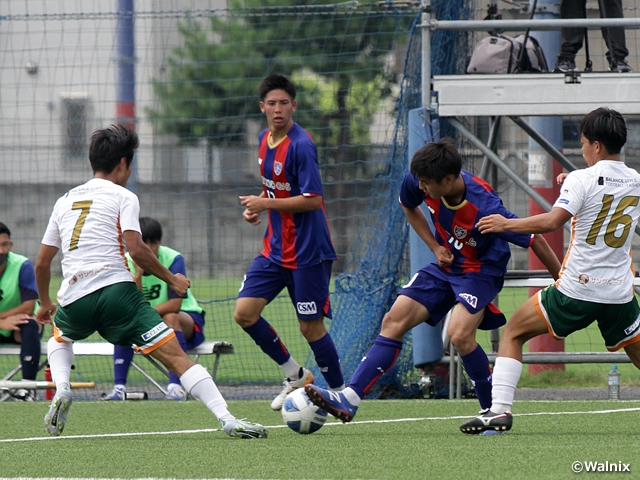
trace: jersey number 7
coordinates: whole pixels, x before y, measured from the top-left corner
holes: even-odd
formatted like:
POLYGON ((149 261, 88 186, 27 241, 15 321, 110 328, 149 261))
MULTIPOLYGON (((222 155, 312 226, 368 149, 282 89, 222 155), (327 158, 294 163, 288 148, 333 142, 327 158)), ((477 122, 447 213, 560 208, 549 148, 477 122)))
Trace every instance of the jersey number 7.
POLYGON ((72 205, 72 210, 82 210, 78 218, 74 227, 70 243, 69 251, 77 249, 80 235, 86 219, 89 213, 92 204, 92 200, 85 200, 87 201, 74 202, 72 205))

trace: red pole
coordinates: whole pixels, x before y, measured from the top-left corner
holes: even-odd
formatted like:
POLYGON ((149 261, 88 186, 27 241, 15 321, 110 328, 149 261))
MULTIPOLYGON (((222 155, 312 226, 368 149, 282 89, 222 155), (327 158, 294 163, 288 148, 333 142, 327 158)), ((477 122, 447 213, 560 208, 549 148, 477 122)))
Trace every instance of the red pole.
MULTIPOLYGON (((564 340, 557 340, 548 334, 544 334, 534 338, 529 341, 529 352, 564 352, 564 340)), ((559 195, 560 187, 555 180, 558 175, 562 172, 562 168, 557 162, 549 160, 553 165, 553 179, 552 188, 534 187, 536 191, 542 195, 550 204, 553 204, 559 195)), ((559 259, 564 258, 563 229, 543 235, 559 259)), ((529 366, 529 373, 536 374, 548 370, 565 370, 565 364, 533 364, 529 366)), ((530 269, 534 270, 547 269, 531 250, 529 250, 529 263, 530 269)), ((529 203, 529 215, 532 216, 546 211, 530 198, 529 203)), ((533 295, 541 289, 538 288, 529 288, 529 296, 533 295)))
MULTIPOLYGON (((47 365, 45 369, 45 374, 44 372, 45 380, 51 382, 52 380, 51 370, 49 365, 47 365)), ((55 393, 55 389, 46 389, 46 399, 51 401, 54 397, 55 393)))

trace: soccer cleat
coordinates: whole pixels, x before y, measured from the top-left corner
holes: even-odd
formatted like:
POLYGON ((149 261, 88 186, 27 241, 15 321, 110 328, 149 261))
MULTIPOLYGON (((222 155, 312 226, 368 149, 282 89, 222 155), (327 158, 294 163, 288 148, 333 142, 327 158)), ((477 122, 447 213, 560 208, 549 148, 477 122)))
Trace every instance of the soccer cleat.
POLYGON ((354 417, 358 407, 353 405, 348 401, 343 393, 323 389, 311 384, 304 387, 305 391, 312 403, 319 407, 340 420, 345 423, 350 422, 354 417))
POLYGON ((35 399, 35 392, 32 390, 23 389, 19 389, 12 393, 12 396, 18 400, 19 400, 27 402, 33 402, 35 399))
POLYGON ((107 394, 102 397, 102 400, 107 401, 124 401, 126 398, 126 390, 122 386, 116 385, 111 393, 107 394))
POLYGON ((553 73, 566 73, 574 71, 577 71, 575 60, 564 57, 560 57, 562 58, 558 58, 557 62, 552 72, 553 73))
POLYGON ((314 375, 308 370, 302 367, 302 374, 300 379, 296 380, 285 379, 283 383, 283 388, 279 395, 273 400, 270 407, 275 411, 280 411, 288 394, 289 394, 296 389, 304 387, 314 381, 314 375))
POLYGON ((57 436, 61 434, 65 426, 67 414, 72 403, 72 393, 68 390, 58 390, 53 399, 49 410, 44 419, 44 425, 45 429, 50 435, 57 436))
POLYGON ((625 60, 614 60, 610 66, 610 71, 620 73, 629 73, 633 71, 631 67, 629 65, 625 60))
POLYGON ((220 420, 220 423, 225 433, 229 436, 243 438, 267 438, 267 430, 263 425, 246 421, 245 419, 236 419, 235 418, 228 420, 220 420))
POLYGON ((480 411, 480 415, 464 423, 460 426, 460 430, 464 433, 469 434, 481 434, 486 431, 490 430, 500 432, 511 430, 513 420, 511 412, 507 412, 502 414, 495 413, 488 409, 480 411))
POLYGON ((187 395, 180 385, 173 385, 168 387, 165 397, 166 400, 179 401, 184 401, 187 399, 187 395))

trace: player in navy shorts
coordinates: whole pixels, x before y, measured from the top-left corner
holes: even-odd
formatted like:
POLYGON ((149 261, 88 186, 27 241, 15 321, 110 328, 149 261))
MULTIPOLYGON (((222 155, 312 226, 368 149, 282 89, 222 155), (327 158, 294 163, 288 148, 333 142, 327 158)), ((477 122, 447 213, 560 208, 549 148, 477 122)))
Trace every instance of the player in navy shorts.
POLYGON ((292 120, 296 107, 294 84, 283 75, 270 75, 262 81, 259 92, 261 110, 267 118, 268 128, 260 133, 258 162, 261 172, 263 191, 259 196, 241 196, 240 200, 245 209, 242 217, 253 225, 261 224, 260 213, 268 211, 268 224, 263 241, 263 249, 247 271, 239 291, 234 317, 236 322, 250 335, 257 345, 281 367, 286 376, 282 391, 271 404, 271 409, 280 410, 287 394, 314 381, 312 373, 299 365, 289 352, 275 330, 262 316, 263 309, 286 287, 296 311, 301 332, 310 345, 318 365, 330 388, 336 390, 345 387, 337 350, 324 325, 324 317, 332 318, 329 291, 332 263, 337 258, 330 238, 323 197, 316 147, 310 135, 292 120))
POLYGON ((507 323, 504 316, 491 302, 501 290, 510 254, 509 242, 526 248, 531 247, 555 279, 561 266, 558 259, 542 236, 526 234, 483 235, 474 227, 480 218, 498 212, 508 218, 516 216, 505 208, 494 190, 484 180, 461 168, 462 160, 451 139, 445 138, 436 143, 427 144, 416 152, 411 163, 411 172, 405 176, 400 193, 400 201, 410 224, 434 254, 437 259, 418 271, 401 290, 392 308, 384 317, 380 333, 354 374, 347 388, 340 392, 331 392, 309 384, 305 389, 313 402, 346 423, 353 418, 361 400, 381 376, 393 366, 400 352, 405 333, 422 322, 436 326, 453 307, 447 333, 458 351, 466 371, 473 383, 482 409, 491 407, 491 370, 487 356, 475 339, 477 329, 495 329, 507 323), (420 206, 425 201, 435 228, 434 234, 420 206))

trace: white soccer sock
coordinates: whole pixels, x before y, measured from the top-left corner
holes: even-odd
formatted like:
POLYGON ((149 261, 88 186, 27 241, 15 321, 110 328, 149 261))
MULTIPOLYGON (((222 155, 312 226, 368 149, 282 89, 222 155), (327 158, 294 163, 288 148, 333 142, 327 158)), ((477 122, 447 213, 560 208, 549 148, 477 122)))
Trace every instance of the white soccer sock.
POLYGON ((72 342, 65 342, 61 343, 56 341, 54 337, 51 337, 48 342, 48 360, 50 367, 53 380, 57 388, 68 389, 70 386, 70 372, 74 358, 72 342))
POLYGON ((291 355, 287 361, 284 364, 280 365, 284 372, 286 377, 291 380, 296 380, 300 379, 299 373, 300 373, 301 366, 296 362, 292 356, 291 355))
POLYGON ((346 388, 341 391, 341 392, 349 402, 350 403, 355 406, 358 406, 361 401, 361 399, 355 391, 350 387, 346 387, 346 388))
POLYGON ((495 363, 492 375, 492 402, 491 411, 500 414, 510 411, 513 401, 517 384, 521 375, 522 369, 522 362, 509 357, 497 357, 495 363))
POLYGON ((181 383, 188 392, 207 406, 207 407, 216 417, 219 421, 222 417, 235 418, 230 413, 226 402, 222 396, 211 376, 203 366, 199 364, 195 364, 184 373, 180 378, 181 383))

